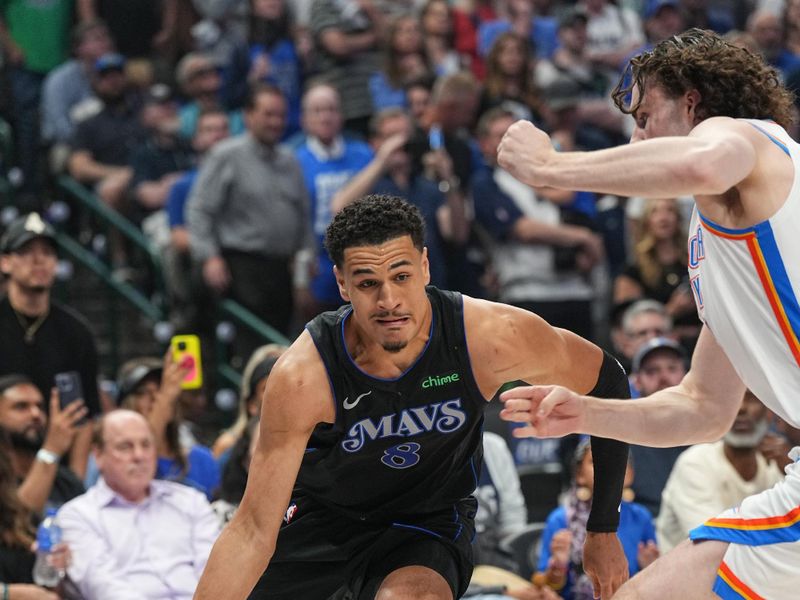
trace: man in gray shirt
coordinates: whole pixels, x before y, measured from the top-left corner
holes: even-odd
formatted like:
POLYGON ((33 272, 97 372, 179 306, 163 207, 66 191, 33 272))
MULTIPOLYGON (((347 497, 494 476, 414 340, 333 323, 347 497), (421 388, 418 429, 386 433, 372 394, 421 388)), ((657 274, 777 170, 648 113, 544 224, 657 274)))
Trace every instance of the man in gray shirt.
POLYGON ((303 290, 298 297, 307 298, 307 263, 314 247, 310 224, 308 196, 300 168, 292 152, 277 147, 286 123, 287 104, 277 87, 263 84, 252 89, 245 105, 246 133, 222 142, 215 146, 204 161, 187 203, 187 216, 192 254, 202 265, 203 279, 218 294, 227 294, 283 333, 288 333, 296 289, 303 290), (292 280, 292 263, 300 255, 306 260, 298 260, 292 280))

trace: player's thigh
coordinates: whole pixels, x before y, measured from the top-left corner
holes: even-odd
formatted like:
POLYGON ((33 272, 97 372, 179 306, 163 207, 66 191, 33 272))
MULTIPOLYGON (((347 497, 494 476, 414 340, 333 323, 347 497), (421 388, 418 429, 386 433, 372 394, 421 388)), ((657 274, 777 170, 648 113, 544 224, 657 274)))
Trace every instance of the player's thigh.
POLYGON ((430 568, 421 566, 405 566, 392 572, 382 581, 374 600, 453 600, 453 594, 450 586, 442 575, 430 568))
POLYGON ((728 547, 728 543, 714 540, 695 542, 686 540, 643 570, 625 584, 614 596, 614 600, 673 600, 677 598, 684 600, 702 600, 719 598, 712 592, 718 569, 728 547))

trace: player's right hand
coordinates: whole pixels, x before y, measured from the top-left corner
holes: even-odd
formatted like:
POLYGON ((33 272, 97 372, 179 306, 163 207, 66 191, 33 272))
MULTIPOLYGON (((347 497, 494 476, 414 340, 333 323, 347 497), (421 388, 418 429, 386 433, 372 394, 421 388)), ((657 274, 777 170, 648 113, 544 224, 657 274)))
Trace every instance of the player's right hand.
POLYGON ((525 424, 527 426, 513 429, 514 437, 559 437, 572 433, 582 432, 585 398, 561 386, 534 385, 514 388, 501 394, 500 399, 505 405, 499 415, 503 420, 525 424))
POLYGON ((505 133, 498 148, 498 164, 520 181, 532 186, 546 186, 549 184, 541 178, 541 167, 547 163, 556 153, 548 134, 539 129, 529 121, 520 120, 512 124, 505 133))

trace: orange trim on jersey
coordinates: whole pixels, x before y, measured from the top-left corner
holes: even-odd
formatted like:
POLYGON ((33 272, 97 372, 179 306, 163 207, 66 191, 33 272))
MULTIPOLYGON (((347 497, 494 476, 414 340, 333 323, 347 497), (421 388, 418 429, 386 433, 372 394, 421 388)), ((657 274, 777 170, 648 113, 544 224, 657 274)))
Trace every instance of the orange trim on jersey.
POLYGON ((755 592, 745 584, 735 575, 724 561, 720 565, 718 572, 719 577, 723 579, 732 589, 748 600, 765 600, 764 598, 755 592))
POLYGON ((793 509, 784 515, 780 516, 768 517, 751 519, 733 518, 713 518, 706 521, 705 525, 712 527, 721 527, 730 529, 751 530, 760 530, 781 528, 791 526, 800 521, 800 506, 793 509))
POLYGON ((781 330, 798 365, 800 365, 800 344, 792 328, 790 323, 768 270, 764 257, 758 242, 757 238, 754 236, 747 239, 747 244, 754 262, 755 267, 781 330))
POLYGON ((791 325, 780 299, 769 271, 754 230, 750 230, 739 233, 728 233, 717 228, 712 224, 703 219, 699 219, 702 226, 712 234, 727 239, 746 242, 757 273, 761 282, 764 291, 775 316, 780 329, 798 366, 800 366, 800 343, 791 325))
POLYGON ((703 227, 713 234, 727 239, 738 240, 746 239, 751 237, 755 237, 755 231, 749 230, 739 233, 728 233, 717 228, 712 224, 701 218, 700 221, 703 227))

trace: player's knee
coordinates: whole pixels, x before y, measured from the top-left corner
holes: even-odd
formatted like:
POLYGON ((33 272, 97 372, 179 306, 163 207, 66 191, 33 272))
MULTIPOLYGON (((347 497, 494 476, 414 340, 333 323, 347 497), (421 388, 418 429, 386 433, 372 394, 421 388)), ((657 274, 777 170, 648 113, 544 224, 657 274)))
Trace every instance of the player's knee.
POLYGON ((384 580, 374 600, 453 600, 453 596, 449 586, 441 575, 431 570, 418 567, 406 567, 389 574, 384 580))

